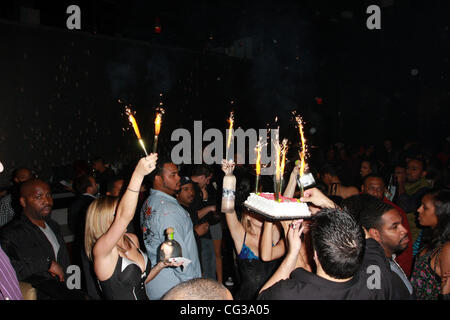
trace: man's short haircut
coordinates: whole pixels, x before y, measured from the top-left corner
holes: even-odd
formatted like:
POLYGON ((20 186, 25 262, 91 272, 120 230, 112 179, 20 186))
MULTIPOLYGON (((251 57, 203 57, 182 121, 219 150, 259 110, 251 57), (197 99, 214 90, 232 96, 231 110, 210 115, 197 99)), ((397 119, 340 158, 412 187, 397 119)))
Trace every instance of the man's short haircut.
POLYGON ((192 170, 191 176, 195 177, 199 176, 203 176, 208 177, 211 173, 212 175, 212 171, 209 166, 208 166, 204 164, 203 164, 194 165, 194 166, 192 170))
POLYGON ((224 286, 218 282, 214 280, 205 278, 196 278, 183 282, 182 282, 171 289, 162 297, 162 300, 229 300, 228 289, 224 286))
POLYGON ((81 194, 86 193, 88 186, 89 188, 92 184, 90 178, 94 179, 92 176, 88 175, 81 175, 74 180, 73 186, 76 193, 81 194))
POLYGON ((365 185, 365 184, 367 180, 367 179, 372 178, 377 178, 382 180, 385 185, 385 182, 382 176, 378 174, 374 173, 371 173, 367 175, 363 178, 362 184, 365 185))
POLYGON ((123 177, 119 176, 115 176, 107 180, 106 188, 106 192, 112 192, 114 188, 116 182, 120 180, 124 180, 125 183, 125 179, 123 177))
POLYGON ((394 209, 394 207, 387 203, 379 199, 368 194, 359 195, 359 201, 361 201, 361 209, 359 213, 359 223, 367 230, 373 228, 379 230, 382 225, 382 216, 388 211, 394 209))
POLYGON ((12 173, 12 178, 14 178, 18 177, 19 172, 25 170, 30 172, 30 175, 32 175, 32 170, 26 167, 21 167, 14 169, 14 171, 12 173))
POLYGON ((365 243, 365 239, 363 230, 356 222, 349 213, 342 209, 328 208, 324 208, 313 216, 313 222, 311 230, 313 247, 317 254, 317 257, 325 273, 330 276, 337 279, 346 279, 355 275, 362 262, 365 243))
POLYGON ((338 172, 336 168, 331 164, 329 163, 327 163, 323 165, 319 171, 321 177, 326 174, 330 174, 332 176, 338 176, 338 172))
POLYGON ((149 176, 150 184, 152 187, 154 185, 154 181, 156 176, 161 176, 163 172, 164 168, 165 165, 173 163, 170 158, 158 158, 155 168, 150 174, 149 176))
POLYGON ((50 188, 49 184, 43 180, 37 179, 32 178, 32 179, 26 181, 21 183, 20 186, 20 197, 25 197, 32 187, 36 184, 41 183, 46 185, 50 188))
POLYGON ((421 163, 422 167, 422 171, 426 171, 427 169, 427 164, 425 160, 422 156, 416 156, 412 158, 408 161, 417 161, 421 163))

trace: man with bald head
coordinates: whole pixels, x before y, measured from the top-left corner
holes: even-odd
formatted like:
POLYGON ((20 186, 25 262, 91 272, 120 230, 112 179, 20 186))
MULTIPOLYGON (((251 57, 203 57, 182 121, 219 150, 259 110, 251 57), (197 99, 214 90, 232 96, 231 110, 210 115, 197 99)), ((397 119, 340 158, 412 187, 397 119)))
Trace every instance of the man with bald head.
POLYGON ((230 291, 224 286, 215 280, 207 278, 196 278, 181 283, 177 285, 170 290, 163 296, 162 300, 233 300, 233 297, 230 291))
POLYGON ((12 221, 0 229, 0 243, 2 248, 9 257, 18 277, 19 281, 28 282, 37 289, 37 299, 49 299, 54 298, 59 299, 74 298, 79 294, 74 290, 69 290, 65 284, 67 277, 65 272, 70 264, 69 255, 58 224, 49 217, 54 203, 49 185, 42 180, 34 179, 22 183, 20 190, 20 203, 23 209, 19 218, 12 221))
POLYGON ((19 203, 19 199, 20 185, 24 182, 32 178, 32 173, 30 169, 23 167, 21 167, 14 170, 12 178, 12 185, 9 191, 9 193, 0 199, 0 227, 12 220, 15 215, 20 212, 21 208, 19 203))

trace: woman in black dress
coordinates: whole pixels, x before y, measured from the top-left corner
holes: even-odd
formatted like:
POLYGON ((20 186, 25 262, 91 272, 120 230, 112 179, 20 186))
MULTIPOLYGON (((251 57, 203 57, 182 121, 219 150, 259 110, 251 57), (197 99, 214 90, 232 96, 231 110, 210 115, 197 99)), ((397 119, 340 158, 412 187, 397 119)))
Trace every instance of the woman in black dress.
POLYGON ((118 198, 107 196, 97 199, 89 206, 86 218, 85 241, 85 248, 87 256, 93 261, 94 269, 104 298, 110 300, 148 300, 145 289, 145 284, 154 278, 166 266, 178 266, 174 263, 160 262, 152 268, 149 260, 146 254, 140 250, 137 236, 131 233, 126 233, 127 227, 133 218, 138 200, 139 192, 144 177, 155 169, 158 154, 152 154, 139 161, 133 173, 126 191, 119 202, 118 198))

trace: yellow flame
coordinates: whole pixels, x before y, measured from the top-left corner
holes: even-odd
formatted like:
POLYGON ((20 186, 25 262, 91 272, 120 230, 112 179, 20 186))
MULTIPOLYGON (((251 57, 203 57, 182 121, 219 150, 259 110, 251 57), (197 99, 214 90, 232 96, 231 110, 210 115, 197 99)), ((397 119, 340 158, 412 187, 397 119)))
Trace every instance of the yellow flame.
POLYGON ((261 145, 258 143, 256 151, 257 151, 256 166, 256 174, 259 175, 260 175, 261 171, 261 145))
POLYGON ((229 120, 228 118, 229 126, 229 134, 227 144, 227 150, 230 147, 232 135, 232 132, 234 120, 234 115, 232 111, 230 114, 229 120))
POLYGON ((276 181, 280 181, 280 157, 281 149, 278 141, 277 140, 275 144, 276 158, 276 165, 275 169, 276 177, 276 181))
POLYGON ((305 168, 306 147, 306 140, 304 136, 303 125, 302 119, 299 115, 298 117, 297 115, 296 120, 298 124, 300 136, 301 140, 302 148, 300 155, 301 161, 300 172, 300 176, 303 176, 305 168))
POLYGON ((126 113, 128 116, 128 118, 133 128, 138 139, 141 139, 141 135, 135 118, 132 113, 130 109, 128 108, 126 108, 126 113))
POLYGON ((154 123, 155 125, 155 135, 159 135, 160 131, 161 124, 162 118, 162 114, 158 112, 156 115, 154 123))
POLYGON ((284 174, 285 164, 286 154, 288 149, 287 142, 288 142, 287 139, 284 139, 282 143, 283 145, 281 149, 281 153, 282 155, 280 171, 281 176, 282 178, 284 174))

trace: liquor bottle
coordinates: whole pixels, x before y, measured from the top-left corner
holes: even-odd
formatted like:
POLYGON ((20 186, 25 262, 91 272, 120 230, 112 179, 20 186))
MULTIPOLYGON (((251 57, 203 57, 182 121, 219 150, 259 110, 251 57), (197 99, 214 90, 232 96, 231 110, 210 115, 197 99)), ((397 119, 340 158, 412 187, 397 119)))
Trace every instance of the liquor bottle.
POLYGON ((398 189, 398 183, 396 177, 393 175, 391 175, 387 189, 385 193, 386 198, 390 201, 393 201, 394 198, 398 189))
POLYGON ((182 250, 180 244, 175 240, 174 239, 174 229, 170 227, 165 230, 166 240, 160 245, 159 256, 159 261, 165 261, 171 258, 183 257, 182 256, 182 250))
POLYGON ((227 172, 224 177, 223 182, 222 203, 221 207, 221 211, 225 213, 228 212, 232 212, 234 209, 235 201, 236 179, 232 172, 227 172))

